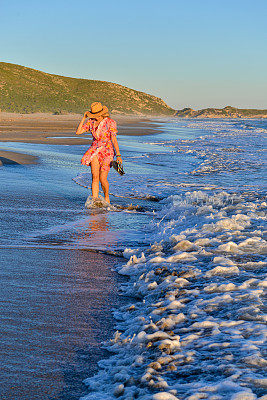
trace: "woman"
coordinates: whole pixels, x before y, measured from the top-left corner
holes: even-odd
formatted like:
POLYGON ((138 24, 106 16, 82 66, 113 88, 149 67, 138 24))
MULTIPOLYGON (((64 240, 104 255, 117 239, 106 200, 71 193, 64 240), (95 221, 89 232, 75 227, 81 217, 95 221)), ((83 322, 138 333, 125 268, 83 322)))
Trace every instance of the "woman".
POLYGON ((109 184, 107 178, 110 169, 110 165, 114 157, 114 148, 115 150, 118 164, 123 162, 119 152, 119 148, 116 136, 117 130, 117 126, 115 121, 109 117, 108 108, 99 102, 95 102, 91 104, 91 111, 86 111, 77 129, 76 134, 81 134, 90 131, 93 137, 93 141, 91 146, 82 157, 81 162, 84 165, 91 166, 92 180, 92 198, 98 198, 99 192, 99 180, 103 190, 106 202, 110 203, 109 194, 109 184), (84 121, 89 118, 86 123, 84 121))

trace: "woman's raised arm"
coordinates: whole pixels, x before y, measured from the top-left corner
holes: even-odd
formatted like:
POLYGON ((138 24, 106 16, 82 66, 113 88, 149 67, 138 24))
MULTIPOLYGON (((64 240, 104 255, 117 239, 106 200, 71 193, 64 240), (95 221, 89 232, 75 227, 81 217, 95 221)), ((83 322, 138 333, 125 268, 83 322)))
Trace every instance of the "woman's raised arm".
POLYGON ((87 112, 85 112, 84 115, 81 120, 76 131, 76 134, 79 135, 85 132, 85 131, 82 127, 86 118, 87 118, 87 112))

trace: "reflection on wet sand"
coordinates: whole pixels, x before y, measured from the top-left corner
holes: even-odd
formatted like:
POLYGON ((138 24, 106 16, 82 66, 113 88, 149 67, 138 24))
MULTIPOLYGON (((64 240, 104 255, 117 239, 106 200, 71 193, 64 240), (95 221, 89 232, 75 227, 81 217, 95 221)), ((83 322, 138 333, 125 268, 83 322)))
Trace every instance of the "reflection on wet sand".
POLYGON ((85 393, 82 380, 97 369, 96 361, 105 356, 105 351, 100 348, 100 342, 109 338, 113 327, 111 309, 119 301, 117 293, 117 275, 111 272, 110 268, 119 260, 115 257, 81 250, 60 250, 54 249, 0 249, 3 262, 0 279, 0 305, 2 317, 0 324, 0 341, 6 345, 0 348, 1 368, 2 366, 0 397, 6 400, 46 400, 50 399, 65 400, 77 399, 85 393))
POLYGON ((87 245, 90 245, 90 247, 99 248, 105 246, 105 248, 112 247, 112 248, 116 247, 117 243, 118 236, 114 230, 110 230, 108 214, 104 213, 91 213, 89 218, 81 221, 76 225, 74 230, 71 235, 72 240, 80 247, 87 245))
MULTIPOLYGON (((74 221, 52 226, 47 229, 40 230, 36 232, 31 233, 26 236, 27 242, 31 247, 34 244, 40 246, 57 246, 58 248, 81 249, 90 249, 105 250, 117 248, 119 237, 118 232, 114 230, 114 226, 111 226, 110 217, 109 213, 87 214, 87 216, 74 221)), ((28 217, 30 212, 27 212, 28 217)))

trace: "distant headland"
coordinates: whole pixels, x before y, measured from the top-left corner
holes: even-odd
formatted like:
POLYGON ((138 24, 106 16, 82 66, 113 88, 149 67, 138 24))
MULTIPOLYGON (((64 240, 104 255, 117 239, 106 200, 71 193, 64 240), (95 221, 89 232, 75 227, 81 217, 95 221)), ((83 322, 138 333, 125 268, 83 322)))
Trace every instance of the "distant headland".
POLYGON ((185 108, 176 112, 175 115, 179 117, 188 118, 267 118, 267 109, 263 110, 253 109, 239 109, 231 106, 227 106, 221 109, 215 108, 207 108, 199 110, 194 110, 191 108, 185 108))
POLYGON ((160 116, 174 116, 186 118, 267 118, 267 110, 245 109, 240 109, 229 106, 221 109, 215 108, 208 108, 200 110, 194 110, 191 108, 185 108, 181 110, 176 110, 167 105, 161 98, 117 84, 109 82, 96 80, 73 78, 50 74, 30 68, 10 63, 0 62, 0 86, 1 90, 0 105, 0 110, 6 112, 26 114, 35 113, 51 113, 56 115, 73 113, 80 114, 86 110, 93 101, 100 100, 107 106, 112 114, 160 116))

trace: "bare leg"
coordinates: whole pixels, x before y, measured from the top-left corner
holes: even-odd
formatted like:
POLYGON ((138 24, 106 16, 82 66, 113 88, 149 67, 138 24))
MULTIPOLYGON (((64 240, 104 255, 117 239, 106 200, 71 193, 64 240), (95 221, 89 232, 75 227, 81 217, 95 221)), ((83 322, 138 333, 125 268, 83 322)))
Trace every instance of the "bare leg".
POLYGON ((105 198, 105 200, 109 203, 110 203, 109 194, 109 184, 107 179, 108 173, 110 171, 100 171, 100 180, 101 186, 103 190, 105 198))
POLYGON ((90 164, 91 168, 92 180, 92 187, 91 185, 92 191, 92 197, 94 198, 98 198, 99 192, 99 185, 100 167, 99 162, 97 158, 97 156, 94 156, 90 164))

